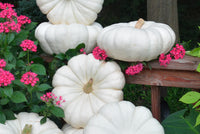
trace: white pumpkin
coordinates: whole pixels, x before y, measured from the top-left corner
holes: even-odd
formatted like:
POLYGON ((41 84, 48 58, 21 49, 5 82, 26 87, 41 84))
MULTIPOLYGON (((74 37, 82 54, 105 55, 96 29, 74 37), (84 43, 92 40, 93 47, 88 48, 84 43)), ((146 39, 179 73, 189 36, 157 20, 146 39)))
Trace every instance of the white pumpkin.
POLYGON ((117 102, 123 100, 123 94, 122 89, 125 83, 125 78, 118 64, 114 62, 108 62, 97 60, 94 58, 92 54, 87 55, 83 54, 71 58, 68 62, 68 65, 65 65, 58 69, 53 77, 52 84, 54 88, 52 91, 56 96, 62 96, 66 101, 62 107, 64 109, 65 117, 64 119, 67 123, 76 128, 84 128, 91 116, 93 116, 104 104, 112 102, 117 102))
POLYGON ((47 17, 50 22, 54 24, 69 24, 76 23, 88 25, 93 23, 96 19, 97 17, 97 13, 99 13, 101 11, 104 0, 36 0, 36 2, 42 13, 47 14, 47 17))
POLYGON ((144 61, 149 61, 153 59, 155 59, 162 53, 166 53, 171 49, 175 42, 175 34, 173 30, 167 25, 162 23, 158 23, 151 21, 144 21, 143 19, 139 19, 139 21, 134 21, 127 23, 120 23, 111 25, 104 28, 99 35, 97 40, 97 44, 100 48, 105 50, 107 55, 112 58, 120 60, 129 62, 144 61))
POLYGON ((120 101, 122 102, 117 102, 108 104, 102 107, 97 114, 92 117, 89 121, 87 125, 84 129, 84 134, 164 134, 164 130, 160 123, 155 119, 153 118, 151 113, 150 110, 142 106, 134 106, 131 102, 125 101, 120 101))
POLYGON ((35 113, 30 113, 22 112, 17 115, 16 116, 15 114, 16 118, 15 120, 7 120, 5 124, 0 124, 0 134, 63 134, 63 133, 57 126, 54 122, 48 119, 47 118, 47 122, 41 125, 40 122, 40 121, 43 117, 35 113))
POLYGON ((77 48, 75 47, 84 42, 86 46, 85 49, 85 50, 87 53, 91 52, 96 45, 96 41, 98 33, 102 30, 102 26, 98 23, 93 23, 92 25, 88 26, 86 26, 82 24, 76 24, 66 25, 64 24, 54 25, 48 22, 43 22, 45 23, 41 23, 36 29, 35 33, 35 37, 39 40, 40 44, 41 47, 44 52, 48 54, 52 54, 54 53, 56 54, 61 53, 65 53, 68 49, 73 48, 77 48))
POLYGON ((65 125, 64 125, 62 129, 64 134, 83 134, 83 129, 74 128, 71 126, 67 124, 65 125))

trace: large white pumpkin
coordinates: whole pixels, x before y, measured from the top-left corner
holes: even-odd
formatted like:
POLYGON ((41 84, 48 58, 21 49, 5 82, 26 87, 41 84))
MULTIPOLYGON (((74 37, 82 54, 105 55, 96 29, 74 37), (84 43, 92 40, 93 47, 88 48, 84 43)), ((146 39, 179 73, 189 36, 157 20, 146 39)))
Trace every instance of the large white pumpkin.
POLYGON ((97 13, 98 13, 101 11, 104 0, 36 0, 37 4, 40 9, 42 13, 47 14, 47 17, 50 22, 54 24, 69 24, 76 23, 88 25, 93 23, 97 17, 97 13))
POLYGON ((66 25, 64 24, 54 25, 48 22, 43 22, 45 23, 41 23, 36 29, 35 33, 35 37, 39 40, 41 48, 42 48, 44 52, 48 54, 52 54, 54 53, 56 54, 61 53, 65 53, 68 49, 73 48, 77 48, 75 47, 84 42, 86 46, 85 49, 85 50, 87 53, 91 52, 96 45, 96 42, 97 36, 102 29, 102 26, 98 23, 93 23, 92 25, 86 26, 82 24, 76 24, 66 25))
POLYGON ((64 134, 83 134, 83 129, 75 128, 74 128, 71 126, 67 124, 63 126, 62 130, 64 134))
POLYGON ((142 106, 134 106, 131 102, 125 101, 120 101, 122 102, 117 102, 108 104, 102 107, 97 114, 92 117, 89 121, 87 125, 84 129, 84 134, 164 134, 164 130, 160 123, 155 119, 153 118, 151 113, 150 110, 142 106))
POLYGON ((40 122, 40 121, 43 117, 35 113, 30 113, 22 112, 17 115, 15 120, 7 120, 5 124, 0 124, 0 134, 63 134, 63 133, 57 126, 54 122, 48 119, 46 123, 41 125, 40 122), (25 128, 27 132, 29 131, 30 133, 25 133, 25 128))
POLYGON ((112 102, 117 102, 123 100, 123 94, 122 89, 125 83, 125 79, 123 74, 120 69, 119 65, 114 62, 108 62, 97 60, 94 58, 92 54, 86 55, 82 54, 72 58, 68 61, 68 65, 63 66, 57 70, 53 78, 52 84, 54 88, 52 91, 56 96, 62 96, 66 101, 62 107, 65 113, 65 117, 64 119, 67 123, 76 128, 84 128, 91 116, 93 116, 104 104, 112 102))
POLYGON ((158 23, 151 21, 144 21, 141 19, 138 21, 134 21, 127 23, 120 23, 105 27, 98 36, 97 43, 100 48, 105 50, 107 55, 112 58, 120 60, 129 62, 144 61, 149 61, 153 59, 155 59, 162 53, 166 53, 171 49, 175 42, 175 34, 173 30, 167 25, 162 23, 158 23))

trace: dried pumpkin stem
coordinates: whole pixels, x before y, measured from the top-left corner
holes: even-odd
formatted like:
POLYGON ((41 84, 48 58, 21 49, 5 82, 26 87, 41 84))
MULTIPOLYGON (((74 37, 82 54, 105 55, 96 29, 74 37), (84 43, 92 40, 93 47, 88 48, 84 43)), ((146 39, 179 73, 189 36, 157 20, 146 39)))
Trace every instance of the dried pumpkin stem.
POLYGON ((32 129, 32 125, 29 125, 27 123, 23 129, 22 134, 31 134, 32 129))
POLYGON ((83 90, 84 92, 88 94, 92 92, 93 90, 92 86, 93 82, 93 79, 91 79, 84 85, 83 90))
POLYGON ((137 22, 135 26, 135 28, 140 29, 141 29, 145 22, 141 17, 137 22))

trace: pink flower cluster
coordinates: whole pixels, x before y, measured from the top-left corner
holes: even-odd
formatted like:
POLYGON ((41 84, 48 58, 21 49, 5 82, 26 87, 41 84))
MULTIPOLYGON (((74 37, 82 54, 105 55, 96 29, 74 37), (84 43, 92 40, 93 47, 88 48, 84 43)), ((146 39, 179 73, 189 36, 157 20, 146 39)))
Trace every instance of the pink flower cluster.
POLYGON ((36 73, 30 71, 22 75, 22 77, 20 81, 26 85, 32 84, 31 85, 32 87, 36 85, 34 84, 38 83, 36 82, 39 81, 39 78, 38 78, 36 73))
POLYGON ((60 97, 54 96, 56 95, 51 92, 47 92, 47 93, 40 97, 41 100, 45 102, 54 102, 57 106, 61 106, 61 104, 65 102, 65 101, 61 95, 60 97))
POLYGON ((169 64, 173 57, 176 61, 178 59, 182 59, 185 55, 185 50, 183 46, 178 44, 175 45, 177 46, 173 48, 170 52, 170 54, 165 55, 164 53, 160 54, 159 61, 159 62, 161 66, 165 66, 166 68, 167 64, 169 64))
POLYGON ((13 80, 15 80, 14 75, 8 71, 4 70, 1 68, 0 69, 0 88, 2 86, 6 86, 10 85, 13 80))
POLYGON ((162 54, 160 54, 159 60, 160 66, 165 66, 166 68, 167 64, 169 64, 171 60, 172 59, 170 54, 165 55, 163 52, 162 54))
POLYGON ((2 68, 6 66, 6 61, 4 59, 0 59, 0 68, 2 68))
POLYGON ((0 2, 0 9, 2 9, 13 8, 15 6, 13 4, 5 3, 0 2))
POLYGON ((128 67, 125 71, 126 74, 129 75, 134 75, 140 73, 143 69, 143 64, 141 63, 138 64, 133 66, 128 67))
POLYGON ((21 27, 25 24, 27 23, 31 23, 31 21, 28 17, 21 15, 22 16, 17 16, 17 14, 13 8, 11 8, 15 6, 14 5, 7 3, 1 3, 0 1, 0 18, 4 18, 5 20, 5 22, 0 22, 0 33, 6 32, 5 33, 13 32, 17 32, 17 33, 21 31, 21 27))
POLYGON ((95 59, 104 60, 108 57, 107 56, 105 50, 100 49, 99 47, 95 47, 93 50, 93 55, 95 59))
POLYGON ((33 43, 35 42, 27 39, 21 42, 23 43, 20 44, 20 48, 21 46, 24 52, 25 51, 29 50, 33 52, 37 52, 37 46, 33 43))
POLYGON ((175 58, 173 59, 182 59, 185 55, 185 50, 183 46, 178 44, 175 45, 177 46, 173 48, 170 52, 171 56, 175 58))
POLYGON ((86 54, 85 50, 83 49, 85 48, 81 48, 80 51, 80 53, 86 54))

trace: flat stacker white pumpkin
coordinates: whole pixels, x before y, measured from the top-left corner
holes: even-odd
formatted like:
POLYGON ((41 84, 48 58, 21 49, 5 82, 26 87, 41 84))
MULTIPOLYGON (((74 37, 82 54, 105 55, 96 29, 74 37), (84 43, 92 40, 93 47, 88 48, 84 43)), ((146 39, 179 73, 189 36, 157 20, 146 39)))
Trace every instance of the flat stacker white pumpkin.
POLYGON ((47 17, 50 22, 54 24, 68 24, 77 23, 87 25, 91 24, 96 20, 97 16, 97 14, 101 11, 104 0, 36 0, 36 2, 42 13, 47 14, 47 17))
POLYGON ((123 100, 123 94, 122 89, 125 83, 125 78, 119 66, 116 62, 107 62, 98 60, 94 58, 92 54, 87 55, 83 54, 73 57, 68 61, 68 65, 65 65, 58 69, 53 77, 52 84, 54 88, 52 91, 56 96, 63 96, 66 102, 64 103, 62 107, 65 113, 65 117, 64 120, 74 128, 84 128, 90 118, 104 105, 111 102, 117 102, 123 100))
POLYGON ((47 118, 47 122, 41 125, 40 122, 40 120, 44 117, 37 115, 39 114, 33 113, 22 112, 16 115, 16 120, 7 120, 5 124, 0 124, 0 134, 63 134, 63 133, 57 126, 54 122, 48 119, 47 118))
POLYGON ((85 50, 87 53, 91 52, 96 45, 97 36, 102 29, 102 26, 98 23, 94 23, 91 25, 86 26, 82 24, 76 24, 66 25, 64 24, 54 25, 48 22, 43 22, 45 23, 41 23, 36 29, 35 33, 35 37, 39 40, 40 44, 41 47, 44 52, 50 55, 56 53, 54 54, 65 53, 68 49, 73 48, 77 48, 75 47, 84 42, 85 46, 85 50))
POLYGON ((89 121, 87 125, 84 129, 84 134, 164 134, 164 130, 162 126, 156 119, 152 117, 150 110, 145 107, 141 106, 135 106, 130 102, 126 101, 122 101, 120 102, 116 102, 104 105, 97 114, 92 117, 89 121))
POLYGON ((105 50, 108 56, 109 57, 120 60, 130 62, 145 61, 149 61, 155 59, 162 53, 167 53, 171 49, 175 42, 175 34, 173 30, 167 25, 162 23, 158 23, 151 21, 144 21, 143 19, 139 19, 139 21, 134 21, 127 23, 120 23, 105 27, 98 36, 97 43, 100 48, 105 50))

